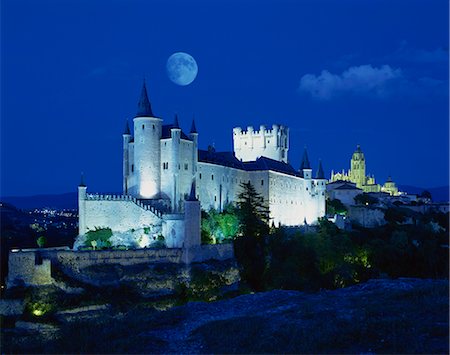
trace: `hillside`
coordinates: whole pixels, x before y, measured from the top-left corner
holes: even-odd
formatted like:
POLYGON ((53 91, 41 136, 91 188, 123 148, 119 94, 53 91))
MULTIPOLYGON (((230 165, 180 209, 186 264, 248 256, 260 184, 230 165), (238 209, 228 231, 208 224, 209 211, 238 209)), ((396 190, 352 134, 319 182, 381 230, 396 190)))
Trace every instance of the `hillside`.
POLYGON ((164 311, 152 310, 150 303, 133 306, 128 310, 103 307, 96 311, 84 312, 71 312, 69 317, 58 318, 59 322, 51 328, 42 328, 43 332, 13 330, 4 332, 3 352, 66 353, 429 353, 448 353, 448 280, 406 279, 389 280, 381 279, 338 290, 313 293, 277 290, 261 293, 249 294, 211 303, 193 302, 164 311), (46 340, 42 335, 49 331, 58 338, 46 340))

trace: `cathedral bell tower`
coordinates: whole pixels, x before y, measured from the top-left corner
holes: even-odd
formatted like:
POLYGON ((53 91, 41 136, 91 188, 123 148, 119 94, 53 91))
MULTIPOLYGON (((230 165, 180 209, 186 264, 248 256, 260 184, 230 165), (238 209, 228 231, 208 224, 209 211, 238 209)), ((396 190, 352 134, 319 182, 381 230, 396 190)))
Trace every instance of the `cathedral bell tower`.
POLYGON ((360 188, 365 185, 366 173, 365 159, 364 154, 361 149, 359 144, 357 148, 353 154, 351 160, 351 164, 350 177, 351 181, 355 182, 357 187, 360 188))

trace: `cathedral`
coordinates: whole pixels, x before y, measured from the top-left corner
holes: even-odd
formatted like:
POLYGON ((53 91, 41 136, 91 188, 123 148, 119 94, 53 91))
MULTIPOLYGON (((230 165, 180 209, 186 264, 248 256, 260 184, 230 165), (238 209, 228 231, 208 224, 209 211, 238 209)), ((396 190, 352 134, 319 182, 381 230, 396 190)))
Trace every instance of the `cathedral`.
POLYGON ((366 163, 364 154, 358 144, 356 149, 352 156, 350 163, 350 170, 346 174, 344 170, 337 173, 331 172, 330 182, 343 181, 349 181, 355 183, 357 188, 362 189, 366 193, 375 192, 373 193, 384 192, 392 196, 396 196, 401 194, 390 176, 383 186, 376 184, 374 175, 366 175, 366 163))
POLYGON ((275 225, 298 226, 306 223, 312 224, 325 215, 325 199, 326 181, 321 163, 314 175, 305 149, 300 169, 294 169, 289 163, 288 157, 289 143, 289 127, 276 124, 269 127, 261 125, 258 129, 237 127, 233 129, 233 152, 219 152, 210 146, 206 151, 198 148, 199 133, 193 120, 189 133, 182 131, 177 115, 171 124, 167 124, 153 113, 146 86, 144 82, 131 131, 127 120, 123 138, 123 195, 105 195, 88 193, 84 182, 79 187, 79 235, 98 228, 110 228, 114 231, 124 232, 138 228, 150 228, 152 235, 163 235, 169 247, 180 247, 186 243, 199 244, 199 208, 206 210, 214 209, 221 211, 228 204, 237 202, 238 194, 242 191, 241 183, 251 183, 269 206, 271 222, 275 225))

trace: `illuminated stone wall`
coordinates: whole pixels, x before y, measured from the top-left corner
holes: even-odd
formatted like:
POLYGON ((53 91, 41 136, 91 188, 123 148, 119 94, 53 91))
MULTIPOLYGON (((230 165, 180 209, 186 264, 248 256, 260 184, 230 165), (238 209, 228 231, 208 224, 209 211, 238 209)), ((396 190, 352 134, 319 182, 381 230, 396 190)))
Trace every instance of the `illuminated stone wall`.
POLYGON ((126 196, 104 195, 89 195, 84 202, 84 211, 80 210, 80 214, 83 213, 85 217, 85 230, 80 230, 80 234, 84 234, 89 230, 94 230, 97 228, 110 228, 114 231, 123 232, 134 229, 152 225, 162 225, 162 217, 155 214, 155 210, 147 209, 139 205, 139 201, 134 199, 126 200, 126 196))
POLYGON ((275 225, 295 226, 304 224, 305 218, 308 224, 315 223, 318 218, 325 216, 325 180, 307 179, 272 171, 246 171, 208 163, 198 162, 197 192, 202 208, 207 211, 212 208, 220 210, 228 202, 236 202, 241 191, 240 184, 250 181, 257 191, 269 205, 270 215, 275 225))

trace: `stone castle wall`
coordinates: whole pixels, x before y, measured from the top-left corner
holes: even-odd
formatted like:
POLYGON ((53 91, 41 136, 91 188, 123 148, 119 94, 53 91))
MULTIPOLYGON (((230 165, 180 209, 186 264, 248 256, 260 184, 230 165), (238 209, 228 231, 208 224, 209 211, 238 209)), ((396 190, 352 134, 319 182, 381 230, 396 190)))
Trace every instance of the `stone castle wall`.
POLYGON ((111 228, 113 231, 124 232, 140 226, 161 225, 162 221, 160 213, 151 206, 139 205, 139 201, 128 196, 102 195, 92 195, 88 194, 84 204, 84 210, 79 213, 84 213, 86 230, 79 233, 83 234, 90 230, 94 230, 97 228, 111 228))
POLYGON ((83 269, 96 265, 109 265, 118 264, 124 266, 130 265, 166 263, 173 264, 181 264, 211 260, 225 261, 234 258, 233 244, 217 244, 215 245, 204 245, 189 249, 174 248, 152 249, 122 250, 103 250, 77 251, 53 248, 43 249, 30 249, 10 252, 8 264, 9 270, 7 281, 8 287, 21 284, 30 285, 45 285, 53 283, 52 272, 52 267, 60 267, 70 276, 83 274, 83 269))

